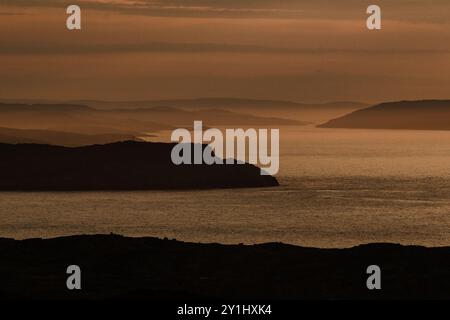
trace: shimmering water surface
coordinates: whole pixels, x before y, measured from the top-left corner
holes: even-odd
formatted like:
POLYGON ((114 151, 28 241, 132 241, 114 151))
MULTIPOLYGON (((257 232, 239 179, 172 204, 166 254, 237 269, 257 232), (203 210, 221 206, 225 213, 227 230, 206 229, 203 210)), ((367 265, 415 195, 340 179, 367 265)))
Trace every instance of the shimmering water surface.
POLYGON ((213 190, 209 191, 82 192, 38 192, 32 193, 0 192, 0 236, 17 238, 46 237, 86 233, 118 233, 131 236, 156 236, 196 242, 251 243, 278 241, 308 246, 331 247, 345 247, 368 242, 393 242, 434 246, 450 245, 450 132, 436 131, 319 129, 305 126, 305 128, 281 128, 281 154, 279 180, 282 186, 277 188, 213 190))

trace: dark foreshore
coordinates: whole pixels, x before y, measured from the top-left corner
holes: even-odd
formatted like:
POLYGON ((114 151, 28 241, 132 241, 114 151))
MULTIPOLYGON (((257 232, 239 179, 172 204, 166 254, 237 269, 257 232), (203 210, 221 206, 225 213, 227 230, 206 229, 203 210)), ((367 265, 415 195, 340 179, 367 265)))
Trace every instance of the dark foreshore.
POLYGON ((0 274, 1 280, 0 299, 145 299, 160 300, 233 299, 450 299, 450 247, 432 248, 391 244, 368 244, 346 249, 328 249, 308 248, 277 243, 253 245, 232 245, 187 243, 174 240, 151 238, 131 238, 114 235, 82 235, 48 239, 32 239, 26 240, 0 239, 0 274), (81 268, 82 290, 68 290, 66 286, 67 275, 66 270, 69 265, 77 265, 81 268), (366 281, 369 276, 366 272, 367 267, 374 264, 380 266, 382 290, 367 290, 366 281))

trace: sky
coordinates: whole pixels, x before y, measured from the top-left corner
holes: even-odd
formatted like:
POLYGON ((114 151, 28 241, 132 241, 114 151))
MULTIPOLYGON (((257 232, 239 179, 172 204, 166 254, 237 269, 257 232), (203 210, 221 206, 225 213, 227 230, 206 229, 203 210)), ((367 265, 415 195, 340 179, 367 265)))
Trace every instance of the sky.
POLYGON ((77 1, 45 0, 1 0, 0 5, 0 99, 42 99, 65 100, 81 99, 124 100, 165 99, 203 97, 232 97, 291 100, 301 102, 350 101, 376 102, 409 99, 450 99, 450 0, 379 0, 375 1, 351 0, 94 0, 77 1), (70 31, 66 29, 66 9, 69 4, 78 4, 82 11, 82 30, 70 31), (382 12, 382 29, 373 31, 366 29, 367 7, 371 4, 380 5, 382 12))

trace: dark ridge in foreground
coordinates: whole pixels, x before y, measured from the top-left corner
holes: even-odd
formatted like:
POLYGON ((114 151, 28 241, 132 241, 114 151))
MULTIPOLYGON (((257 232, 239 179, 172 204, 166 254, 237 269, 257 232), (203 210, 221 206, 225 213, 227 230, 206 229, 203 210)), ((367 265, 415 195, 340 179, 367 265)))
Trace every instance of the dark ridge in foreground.
POLYGON ((378 129, 399 129, 422 130, 450 130, 450 100, 422 100, 420 101, 403 101, 382 103, 365 109, 359 110, 335 119, 329 121, 319 126, 325 128, 355 128, 378 129))
POLYGON ((369 244, 347 249, 320 249, 300 247, 275 243, 248 246, 242 245, 198 244, 152 238, 130 238, 113 235, 94 235, 90 236, 74 236, 44 240, 40 239, 21 240, 0 239, 0 272, 2 279, 0 294, 1 299, 185 299, 330 299, 401 299, 431 298, 450 299, 450 247, 432 248, 391 244, 369 244), (373 263, 381 267, 382 290, 368 290, 366 286, 366 268, 373 263), (74 264, 80 266, 82 275, 81 290, 69 291, 66 287, 67 267, 74 264))
POLYGON ((70 190, 138 190, 161 189, 198 189, 278 186, 278 182, 274 177, 260 174, 260 168, 249 164, 211 165, 173 165, 171 158, 171 152, 174 144, 127 141, 103 145, 96 145, 72 148, 57 146, 33 144, 0 144, 0 190, 35 191, 53 190, 57 191, 70 190))

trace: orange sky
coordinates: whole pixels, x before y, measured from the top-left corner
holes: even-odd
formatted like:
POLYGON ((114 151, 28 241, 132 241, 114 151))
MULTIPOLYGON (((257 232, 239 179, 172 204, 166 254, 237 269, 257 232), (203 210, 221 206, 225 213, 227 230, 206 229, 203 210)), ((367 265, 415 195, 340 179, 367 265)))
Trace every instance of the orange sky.
POLYGON ((280 99, 310 102, 342 100, 357 100, 371 102, 387 100, 435 98, 450 98, 450 0, 415 0, 375 1, 382 7, 383 27, 382 31, 368 31, 365 26, 367 2, 358 0, 329 1, 281 0, 108 0, 71 1, 82 8, 82 31, 68 31, 65 26, 67 2, 58 0, 3 0, 0 6, 0 98, 84 99, 129 100, 222 96, 280 99))

